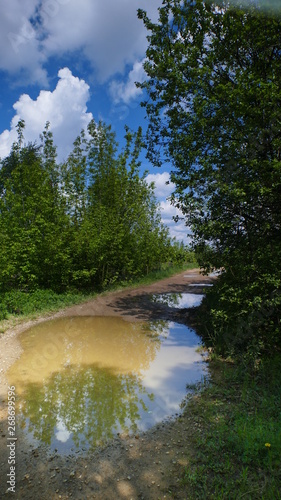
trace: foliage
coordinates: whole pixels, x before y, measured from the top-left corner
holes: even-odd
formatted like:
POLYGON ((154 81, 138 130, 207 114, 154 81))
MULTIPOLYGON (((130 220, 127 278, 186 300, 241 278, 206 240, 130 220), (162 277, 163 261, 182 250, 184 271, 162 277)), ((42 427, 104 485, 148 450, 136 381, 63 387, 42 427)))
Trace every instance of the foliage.
POLYGON ((238 353, 243 362, 257 368, 259 364, 258 360, 265 355, 269 357, 272 355, 272 347, 280 345, 280 323, 281 309, 280 280, 264 271, 252 281, 248 280, 241 274, 236 277, 223 273, 215 287, 207 291, 207 297, 203 299, 200 317, 199 329, 207 345, 216 347, 216 352, 222 355, 229 355, 234 356, 238 353))
POLYGON ((161 262, 168 260, 173 246, 167 230, 161 222, 157 203, 151 186, 147 185, 145 178, 139 176, 139 154, 142 147, 142 133, 140 128, 135 135, 126 129, 126 146, 121 153, 117 154, 118 145, 110 126, 92 121, 88 126, 89 140, 82 136, 77 139, 74 152, 64 167, 64 190, 67 196, 67 211, 71 218, 72 241, 70 245, 73 257, 72 280, 76 286, 92 286, 99 287, 134 278, 161 266, 161 262))
POLYGON ((85 300, 88 296, 75 292, 68 292, 63 294, 59 294, 51 290, 42 290, 38 289, 30 292, 26 292, 18 290, 12 290, 0 295, 0 320, 8 318, 11 315, 19 315, 28 316, 38 312, 53 311, 85 300))
POLYGON ((181 488, 190 498, 242 498, 263 499, 280 498, 280 487, 281 483, 280 466, 281 426, 280 413, 280 356, 275 356, 271 361, 263 364, 258 375, 254 377, 239 364, 235 365, 214 358, 210 363, 211 381, 205 385, 195 399, 188 403, 186 410, 189 420, 195 423, 190 444, 192 449, 196 449, 196 454, 190 454, 188 468, 182 468, 181 488))
POLYGON ((10 156, 2 161, 2 167, 0 173, 2 189, 0 200, 1 253, 0 266, 0 290, 6 290, 16 287, 33 289, 40 287, 60 286, 69 263, 69 256, 65 243, 65 235, 67 231, 68 223, 64 210, 64 202, 59 190, 59 184, 55 162, 46 160, 51 142, 44 146, 44 154, 40 153, 40 148, 34 144, 22 145, 24 124, 20 122, 18 142, 13 145, 10 156))
POLYGON ((161 269, 155 270, 141 277, 137 278, 131 282, 132 287, 133 286, 148 285, 160 280, 168 278, 176 274, 188 269, 192 269, 198 266, 192 254, 190 258, 188 254, 186 262, 181 262, 181 264, 174 265, 171 263, 164 263, 161 267, 161 269))
POLYGON ((147 58, 144 67, 149 78, 140 86, 148 93, 148 100, 144 102, 149 120, 147 139, 148 157, 157 166, 168 160, 174 168, 171 178, 176 185, 173 201, 185 214, 187 224, 193 228, 194 244, 200 264, 206 272, 215 267, 224 271, 217 284, 208 296, 205 306, 208 311, 208 327, 210 335, 225 353, 239 354, 247 352, 252 358, 281 345, 280 318, 281 242, 280 238, 281 216, 280 204, 281 186, 281 166, 280 145, 281 67, 280 50, 281 19, 259 9, 257 1, 246 10, 231 6, 226 2, 205 2, 201 0, 164 0, 159 12, 159 23, 152 23, 143 10, 138 13, 149 32, 147 58))
MULTIPOLYGON (((22 318, 35 317, 43 313, 48 313, 56 311, 62 308, 81 303, 91 298, 96 294, 91 292, 89 294, 86 290, 78 291, 74 288, 61 293, 57 293, 49 289, 38 289, 28 292, 14 289, 0 294, 0 323, 2 320, 13 320, 16 316, 21 316, 22 318)), ((151 271, 143 276, 133 279, 112 283, 108 289, 113 290, 150 284, 169 277, 188 269, 194 268, 194 260, 191 253, 190 260, 179 265, 174 265, 167 263, 162 264, 161 269, 151 271)), ((0 326, 0 333, 9 328, 11 323, 8 321, 4 321, 0 326)))
POLYGON ((13 290, 22 291, 23 297, 39 289, 49 289, 60 292, 70 289, 99 289, 114 283, 127 281, 161 268, 162 263, 171 261, 179 264, 187 258, 185 248, 174 244, 162 223, 158 205, 151 186, 146 183, 145 176, 139 177, 139 155, 142 148, 142 132, 132 133, 126 128, 126 147, 118 154, 118 144, 110 126, 92 121, 88 127, 87 133, 83 130, 74 143, 73 150, 63 165, 57 163, 56 149, 48 122, 41 136, 41 144, 24 144, 24 121, 18 123, 18 140, 13 145, 9 156, 1 161, 0 180, 0 293, 10 293, 12 307, 5 299, 0 309, 2 317, 13 310, 21 310, 21 295, 13 295, 13 290))

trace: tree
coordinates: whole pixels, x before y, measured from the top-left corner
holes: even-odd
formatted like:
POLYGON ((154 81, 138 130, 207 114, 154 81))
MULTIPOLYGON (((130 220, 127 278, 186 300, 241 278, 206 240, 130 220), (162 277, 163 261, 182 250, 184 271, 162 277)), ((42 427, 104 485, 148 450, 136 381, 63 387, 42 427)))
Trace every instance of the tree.
POLYGON ((135 134, 125 127, 125 148, 119 153, 115 134, 107 124, 92 120, 88 126, 87 134, 78 137, 74 144, 74 148, 64 167, 64 189, 67 201, 67 211, 71 220, 71 240, 70 244, 73 270, 72 274, 73 284, 82 287, 102 287, 116 281, 125 281, 144 274, 169 259, 168 255, 172 245, 167 229, 162 225, 158 205, 154 195, 152 186, 148 186, 144 176, 140 177, 139 172, 140 164, 139 155, 143 145, 141 128, 135 134))
POLYGON ((81 224, 85 215, 87 191, 87 168, 86 159, 87 161, 86 152, 87 142, 85 138, 85 132, 83 129, 80 134, 73 143, 73 149, 68 158, 66 163, 63 166, 63 181, 64 187, 63 187, 66 197, 66 209, 72 219, 73 223, 76 228, 80 227, 81 224))
POLYGON ((67 222, 61 195, 59 191, 59 184, 51 133, 47 129, 49 143, 45 142, 42 155, 40 146, 33 144, 23 145, 24 122, 20 121, 18 128, 18 141, 14 143, 10 155, 2 161, 2 167, 0 171, 1 182, 0 213, 1 241, 0 290, 4 291, 17 287, 21 289, 28 290, 40 287, 59 289, 67 284, 67 267, 69 261, 66 242, 64 237, 67 232, 67 222))
POLYGON ((77 288, 101 288, 117 281, 127 281, 159 267, 163 261, 176 260, 168 230, 162 224, 158 205, 155 198, 152 185, 147 185, 144 174, 141 178, 139 172, 140 165, 139 156, 143 144, 141 128, 135 134, 126 128, 126 145, 120 152, 115 135, 110 126, 92 121, 87 131, 82 131, 74 143, 73 149, 64 165, 57 164, 56 149, 48 122, 41 136, 41 145, 24 144, 24 122, 20 121, 18 127, 18 140, 14 144, 9 156, 0 163, 0 294, 15 288, 26 291, 47 287, 60 292, 73 286, 77 288))
POLYGON ((144 102, 149 120, 148 137, 148 157, 156 166, 167 160, 175 167, 171 177, 176 186, 173 202, 184 212, 187 224, 193 228, 194 245, 205 271, 222 267, 224 271, 206 302, 209 335, 223 353, 246 352, 253 358, 275 346, 281 347, 280 324, 281 245, 280 240, 281 214, 280 200, 281 190, 281 158, 280 154, 281 138, 280 114, 281 100, 281 19, 260 10, 256 1, 248 10, 238 7, 232 8, 228 2, 206 2, 202 0, 164 0, 160 9, 158 23, 152 23, 143 10, 137 12, 149 31, 147 57, 144 66, 149 79, 140 86, 148 93, 148 100, 144 102))

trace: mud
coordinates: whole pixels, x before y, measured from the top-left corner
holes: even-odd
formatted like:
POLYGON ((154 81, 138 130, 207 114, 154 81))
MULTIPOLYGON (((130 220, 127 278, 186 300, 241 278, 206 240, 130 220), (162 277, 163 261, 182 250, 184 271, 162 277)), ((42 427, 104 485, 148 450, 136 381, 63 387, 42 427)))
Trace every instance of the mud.
POLYGON ((214 278, 202 276, 195 270, 190 270, 151 285, 103 294, 92 300, 80 305, 68 308, 54 315, 21 324, 7 332, 0 339, 1 380, 0 391, 1 406, 0 411, 0 498, 30 499, 39 498, 43 500, 75 498, 80 499, 94 498, 104 500, 186 498, 181 478, 184 468, 188 466, 188 460, 197 451, 190 448, 189 438, 198 424, 190 418, 187 411, 156 426, 144 433, 131 436, 118 435, 110 444, 83 455, 76 453, 66 456, 60 456, 55 450, 52 454, 45 446, 34 447, 19 433, 16 443, 16 482, 15 493, 7 492, 9 450, 7 446, 8 429, 7 412, 7 382, 5 378, 5 372, 21 354, 21 347, 18 338, 19 333, 33 325, 48 319, 66 316, 116 316, 131 322, 136 321, 140 322, 157 319, 165 319, 192 326, 194 319, 193 309, 177 309, 166 304, 151 301, 151 295, 161 293, 202 293, 202 288, 196 285, 203 283, 212 283, 214 278))

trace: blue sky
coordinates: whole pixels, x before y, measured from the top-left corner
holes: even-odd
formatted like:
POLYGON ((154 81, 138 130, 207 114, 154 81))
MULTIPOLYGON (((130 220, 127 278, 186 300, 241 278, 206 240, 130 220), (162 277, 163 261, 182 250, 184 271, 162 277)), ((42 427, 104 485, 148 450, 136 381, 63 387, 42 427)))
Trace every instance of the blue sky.
MULTIPOLYGON (((0 157, 5 157, 17 136, 15 128, 20 117, 26 122, 25 141, 39 141, 39 134, 43 131, 46 121, 50 121, 55 142, 58 147, 59 160, 66 158, 76 137, 92 118, 111 124, 117 135, 118 142, 122 142, 125 124, 136 130, 139 125, 146 129, 145 111, 140 105, 143 96, 140 89, 136 88, 134 81, 142 81, 145 77, 142 65, 147 45, 147 33, 142 22, 137 17, 137 8, 145 9, 151 18, 156 20, 161 0, 68 0, 0 0, 0 157)), ((161 205, 162 219, 170 228, 171 235, 186 242, 187 229, 182 222, 175 224, 171 218, 179 212, 166 201, 172 190, 172 185, 165 184, 169 179, 168 169, 154 169, 144 158, 142 169, 149 171, 148 181, 154 181, 156 185, 156 194, 161 205)))
MULTIPOLYGON (((143 96, 133 83, 145 79, 142 66, 147 45, 147 33, 142 23, 137 17, 137 8, 146 10, 150 18, 156 21, 162 0, 73 0, 0 0, 0 157, 7 155, 16 136, 15 127, 20 117, 26 121, 25 141, 37 141, 46 121, 50 121, 60 161, 66 158, 76 137, 92 118, 111 124, 119 142, 123 140, 125 124, 135 130, 139 125, 146 129, 145 110, 139 106, 143 96)), ((182 215, 165 200, 172 191, 172 185, 165 185, 169 179, 168 168, 154 169, 143 159, 143 169, 150 172, 148 180, 156 182, 156 194, 161 204, 163 221, 169 226, 172 235, 186 242, 187 229, 182 221, 177 224, 172 221, 172 215, 182 215)), ((280 6, 280 0, 259 0, 263 6, 280 6)))

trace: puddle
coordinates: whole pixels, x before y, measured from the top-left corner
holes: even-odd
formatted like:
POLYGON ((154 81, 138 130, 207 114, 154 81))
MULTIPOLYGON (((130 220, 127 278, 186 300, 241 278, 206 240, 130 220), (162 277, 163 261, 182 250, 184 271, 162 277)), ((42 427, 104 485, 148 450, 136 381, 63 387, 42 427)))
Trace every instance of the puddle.
POLYGON ((211 287, 214 285, 211 283, 193 283, 188 285, 190 287, 211 287))
POLYGON ((147 429, 171 415, 180 412, 180 404, 186 394, 186 384, 197 383, 206 375, 206 366, 197 350, 200 340, 194 331, 183 325, 165 321, 142 324, 126 322, 120 318, 102 317, 75 317, 59 319, 42 323, 22 333, 19 337, 23 351, 21 356, 7 372, 9 384, 15 386, 18 398, 17 424, 33 446, 47 445, 50 450, 65 454, 91 449, 103 444, 119 433, 136 433, 147 429))
POLYGON ((163 294, 156 294, 152 295, 151 300, 156 303, 166 304, 166 306, 180 309, 194 307, 200 305, 204 296, 203 294, 181 293, 167 293, 163 294))

